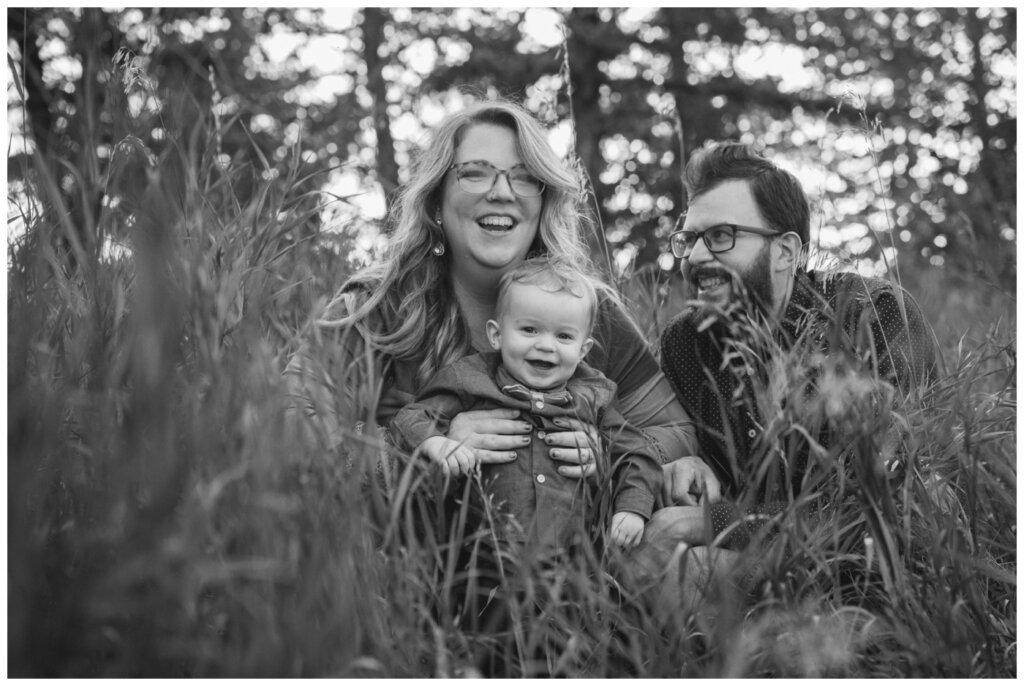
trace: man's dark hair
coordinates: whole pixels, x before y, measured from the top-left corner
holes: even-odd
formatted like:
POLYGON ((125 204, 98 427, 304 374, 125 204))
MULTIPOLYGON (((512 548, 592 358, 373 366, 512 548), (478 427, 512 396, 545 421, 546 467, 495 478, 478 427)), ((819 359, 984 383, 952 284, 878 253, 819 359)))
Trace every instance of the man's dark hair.
POLYGON ((784 232, 792 231, 797 233, 805 245, 809 242, 810 217, 809 203, 802 187, 796 177, 755 152, 747 145, 731 142, 711 142, 693 154, 686 167, 684 181, 690 202, 728 179, 749 180, 753 195, 762 216, 769 228, 784 232))

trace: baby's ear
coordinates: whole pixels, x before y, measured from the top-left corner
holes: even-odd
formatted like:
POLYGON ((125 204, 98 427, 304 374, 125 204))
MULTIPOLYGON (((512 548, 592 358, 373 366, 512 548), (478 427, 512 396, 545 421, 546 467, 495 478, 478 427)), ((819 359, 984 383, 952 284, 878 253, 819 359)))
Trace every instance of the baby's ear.
POLYGON ((593 346, 594 342, 593 338, 587 337, 581 346, 581 358, 586 356, 589 352, 593 346))
POLYGON ((500 328, 498 324, 495 320, 487 320, 486 327, 487 336, 492 348, 496 351, 500 350, 500 328))

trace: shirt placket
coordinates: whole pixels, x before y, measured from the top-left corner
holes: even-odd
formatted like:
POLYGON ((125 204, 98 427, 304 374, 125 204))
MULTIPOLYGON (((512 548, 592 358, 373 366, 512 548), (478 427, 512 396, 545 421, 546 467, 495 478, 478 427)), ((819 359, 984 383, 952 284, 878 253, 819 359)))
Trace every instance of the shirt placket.
MULTIPOLYGON (((549 471, 551 463, 547 456, 547 445, 545 441, 548 431, 541 416, 531 413, 530 420, 533 425, 530 447, 531 471, 535 491, 549 482, 551 475, 549 471)), ((535 408, 539 403, 541 409, 544 405, 543 400, 536 400, 532 404, 535 408)))
POLYGON ((533 476, 534 510, 535 524, 538 542, 556 543, 570 524, 570 515, 573 510, 573 506, 576 483, 557 473, 555 464, 549 456, 549 447, 545 441, 546 436, 552 429, 550 419, 531 414, 531 420, 534 424, 533 438, 531 442, 531 467, 533 476))

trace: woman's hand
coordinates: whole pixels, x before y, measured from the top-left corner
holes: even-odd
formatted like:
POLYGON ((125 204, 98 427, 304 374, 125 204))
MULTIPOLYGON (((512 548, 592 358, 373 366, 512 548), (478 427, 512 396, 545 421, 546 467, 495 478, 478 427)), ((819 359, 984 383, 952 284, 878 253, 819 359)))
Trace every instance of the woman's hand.
POLYGON ((481 464, 510 462, 516 458, 516 449, 528 445, 533 427, 530 423, 519 418, 520 412, 514 409, 503 408, 488 410, 473 410, 460 413, 451 419, 447 437, 474 451, 481 464))
POLYGON ((571 464, 557 468, 559 473, 570 478, 583 478, 596 474, 596 449, 599 444, 599 433, 598 428, 573 418, 559 418, 554 420, 554 424, 565 429, 564 431, 548 432, 543 440, 552 448, 549 452, 550 459, 571 464))

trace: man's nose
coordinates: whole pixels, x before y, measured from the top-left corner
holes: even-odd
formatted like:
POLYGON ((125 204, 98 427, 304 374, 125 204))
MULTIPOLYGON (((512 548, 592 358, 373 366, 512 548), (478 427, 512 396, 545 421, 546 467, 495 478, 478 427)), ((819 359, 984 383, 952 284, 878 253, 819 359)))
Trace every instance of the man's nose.
POLYGON ((713 255, 708 249, 702 237, 696 241, 691 250, 689 255, 684 259, 691 264, 698 264, 710 261, 714 259, 713 255))
POLYGON ((685 278, 695 266, 706 263, 714 259, 713 255, 708 250, 702 239, 699 239, 695 244, 688 255, 680 260, 680 272, 685 278))

